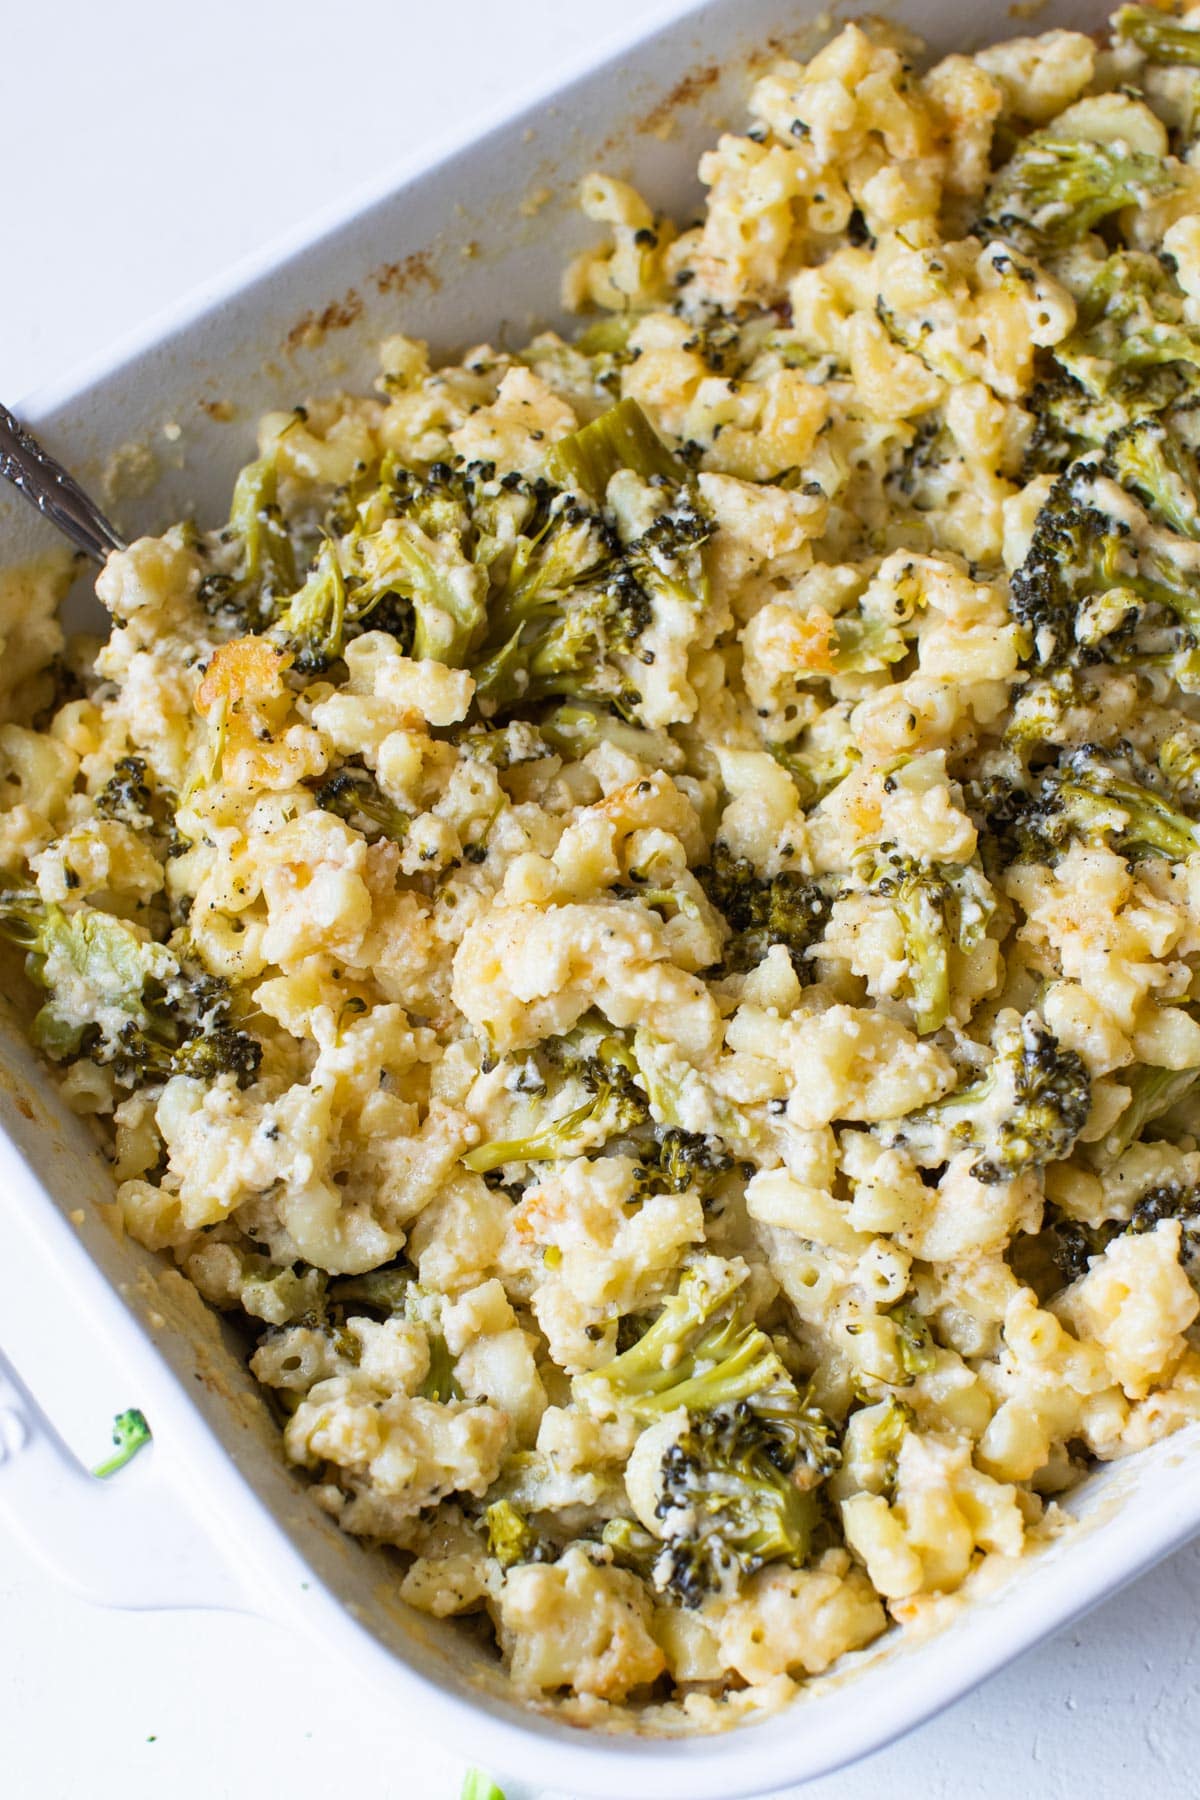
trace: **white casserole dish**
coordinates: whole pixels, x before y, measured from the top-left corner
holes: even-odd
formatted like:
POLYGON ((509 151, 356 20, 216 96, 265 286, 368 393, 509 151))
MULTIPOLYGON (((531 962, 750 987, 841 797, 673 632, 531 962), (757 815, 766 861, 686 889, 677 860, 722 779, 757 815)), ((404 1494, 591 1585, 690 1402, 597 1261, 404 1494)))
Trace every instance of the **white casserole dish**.
MULTIPOLYGON (((98 1209, 113 1193, 107 1168, 88 1131, 66 1112, 12 1017, 0 1020, 1 1345, 36 1386, 85 1358, 112 1357, 155 1430, 155 1449, 109 1487, 92 1482, 73 1462, 35 1401, 0 1355, 0 1511, 56 1571, 110 1604, 242 1606, 303 1629, 382 1691, 399 1724, 440 1736, 483 1765, 577 1795, 735 1800, 843 1766, 918 1722, 1200 1530, 1196 1430, 1092 1477, 1071 1501, 1088 1523, 1019 1565, 991 1597, 948 1607, 945 1627, 922 1644, 884 1642, 812 1688, 780 1717, 718 1738, 678 1742, 585 1734, 509 1703, 492 1665, 454 1628, 411 1613, 393 1598, 395 1563, 350 1541, 306 1499, 303 1481, 282 1466, 276 1429, 243 1366, 236 1339, 157 1258, 114 1235, 98 1209)), ((167 321, 84 377, 18 409, 98 492, 113 453, 132 441, 155 453, 158 476, 137 499, 113 505, 126 531, 160 527, 194 505, 206 522, 221 516, 258 413, 325 386, 369 382, 377 338, 401 326, 444 349, 556 319, 560 267, 592 230, 571 211, 575 178, 594 165, 633 176, 656 203, 687 217, 697 152, 740 107, 748 52, 806 39, 804 0, 711 0, 609 63, 403 179, 167 321), (228 423, 204 409, 232 404, 228 423)), ((936 0, 910 0, 895 10, 940 52, 964 46, 958 21, 936 0)), ((17 561, 46 540, 18 502, 0 501, 0 556, 17 561)), ((1003 0, 984 0, 969 16, 976 43, 1014 29, 1003 0)), ((1036 25, 1098 23, 1103 8, 1075 0, 1040 12, 1036 25)))

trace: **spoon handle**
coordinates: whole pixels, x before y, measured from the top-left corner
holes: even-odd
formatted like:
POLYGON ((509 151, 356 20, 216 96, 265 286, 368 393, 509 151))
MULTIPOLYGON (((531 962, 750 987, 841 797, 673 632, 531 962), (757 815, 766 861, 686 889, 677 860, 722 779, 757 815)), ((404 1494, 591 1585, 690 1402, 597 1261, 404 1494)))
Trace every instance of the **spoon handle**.
POLYGON ((125 541, 81 487, 1 403, 0 408, 0 475, 12 482, 29 502, 51 521, 78 549, 102 564, 112 550, 125 549, 125 541))

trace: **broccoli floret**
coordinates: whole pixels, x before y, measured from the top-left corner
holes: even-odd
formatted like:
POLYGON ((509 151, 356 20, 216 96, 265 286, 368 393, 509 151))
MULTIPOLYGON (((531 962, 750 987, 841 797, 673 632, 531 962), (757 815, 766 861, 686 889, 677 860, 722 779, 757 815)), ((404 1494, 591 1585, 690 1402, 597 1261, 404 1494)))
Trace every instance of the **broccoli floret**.
POLYGON ((1158 744, 1156 758, 1158 772, 1169 788, 1173 798, 1183 803, 1192 812, 1200 803, 1200 727, 1189 721, 1182 721, 1158 744))
POLYGON ((754 969, 773 944, 785 945, 799 979, 807 980, 811 972, 805 953, 822 938, 829 914, 831 898, 820 884, 789 870, 770 877, 760 876, 748 859, 734 857, 726 844, 717 841, 708 864, 695 870, 696 877, 714 907, 723 915, 732 933, 724 951, 724 967, 732 973, 754 969))
POLYGON ((473 671, 480 697, 495 708, 556 698, 600 702, 628 717, 641 701, 627 674, 613 666, 613 657, 638 655, 641 637, 653 621, 656 600, 671 599, 698 609, 704 605, 707 591, 702 552, 713 526, 682 494, 633 542, 622 547, 606 524, 567 495, 556 498, 540 539, 519 539, 507 582, 489 609, 487 636, 473 671))
POLYGON ((1043 359, 1038 381, 1023 403, 1034 425, 1022 459, 1021 479, 1024 483, 1046 472, 1061 473, 1074 459, 1103 448, 1114 433, 1140 420, 1162 414, 1192 393, 1197 375, 1191 362, 1161 362, 1127 369, 1119 360, 1095 361, 1086 367, 1087 385, 1047 351, 1043 359))
POLYGON ((694 610, 702 610, 707 603, 709 590, 703 550, 715 530, 712 521, 691 496, 680 492, 638 539, 626 546, 620 558, 621 579, 634 584, 651 599, 668 598, 694 610))
POLYGON ((372 841, 381 837, 402 842, 411 822, 410 816, 387 798, 373 776, 366 769, 344 766, 313 791, 320 808, 336 814, 372 841))
POLYGON ((1029 1167, 1041 1167, 1068 1156, 1089 1115, 1091 1103, 1091 1084, 1086 1065, 1075 1051, 1063 1047, 1035 1013, 1025 1016, 1018 1031, 999 1047, 1000 1069, 994 1068, 988 1079, 1004 1082, 1007 1103, 984 1154, 971 1168, 976 1180, 991 1183, 1013 1179, 1029 1167))
POLYGON ((1113 16, 1112 23, 1115 38, 1134 43, 1151 62, 1167 65, 1198 67, 1200 63, 1200 32, 1157 10, 1142 6, 1126 5, 1119 8, 1113 16))
POLYGON ((713 1188, 734 1166, 734 1159, 715 1138, 675 1127, 657 1131, 652 1144, 641 1152, 641 1165, 635 1175, 634 1198, 642 1199, 658 1193, 680 1193, 695 1185, 706 1198, 713 1188))
POLYGON ((966 1148, 980 1153, 970 1170, 975 1179, 988 1184, 1012 1180, 1025 1172, 1068 1157, 1088 1117, 1091 1105, 1091 1084, 1086 1066, 1077 1053, 1062 1046, 1034 1011, 1016 1023, 1007 1025, 998 1033, 993 1061, 984 1077, 880 1130, 884 1142, 905 1147, 921 1166, 936 1167, 966 1148))
POLYGON ((531 535, 521 534, 514 548, 506 582, 489 607, 486 637, 473 670, 480 696, 498 707, 559 697, 599 699, 629 710, 624 680, 605 663, 613 653, 630 650, 652 619, 651 601, 624 565, 608 526, 567 495, 555 498, 545 519, 531 535))
POLYGON ((1022 860, 1053 862, 1072 838, 1113 848, 1133 861, 1154 855, 1180 862, 1200 848, 1200 837, 1193 822, 1164 796, 1114 770, 1087 746, 1069 754, 1058 768, 1046 773, 1011 828, 1022 860))
POLYGON ((546 454, 546 469, 554 481, 587 497, 595 505, 602 504, 610 478, 620 469, 631 469, 644 480, 657 479, 679 483, 687 472, 657 434, 635 399, 625 398, 580 429, 555 443, 546 454))
MULTIPOLYGON (((1181 1225, 1180 1260, 1192 1276, 1200 1260, 1200 1191, 1185 1182, 1167 1182, 1147 1191, 1135 1205, 1127 1222, 1110 1218, 1095 1226, 1062 1215, 1052 1208, 1045 1227, 1036 1235, 1016 1237, 1006 1257, 1018 1279, 1033 1289, 1042 1304, 1088 1274, 1091 1262, 1119 1237, 1152 1232, 1163 1219, 1178 1219, 1181 1225)), ((1200 1071, 1190 1071, 1193 1082, 1200 1071)))
POLYGON ((143 1413, 137 1409, 128 1409, 115 1416, 113 1421, 112 1440, 115 1447, 115 1453, 92 1470, 94 1476, 102 1479, 110 1477, 126 1465, 152 1439, 152 1433, 143 1413))
POLYGON ((139 933, 128 922, 86 905, 69 913, 30 890, 0 891, 0 934, 25 950, 28 978, 49 994, 31 1025, 34 1041, 48 1056, 61 1061, 85 1053, 112 1066, 119 1079, 130 1086, 184 1072, 209 1079, 230 1071, 243 1086, 255 1077, 261 1058, 261 1044, 234 1026, 228 985, 139 933))
POLYGON ((624 1517, 607 1520, 601 1534, 601 1542, 611 1549, 618 1565, 629 1569, 648 1581, 653 1581, 655 1565, 662 1551, 662 1541, 633 1520, 624 1517))
POLYGON ((771 1342, 755 1324, 745 1322, 734 1299, 743 1274, 729 1266, 701 1263, 684 1270, 676 1293, 667 1300, 660 1315, 634 1345, 603 1368, 576 1378, 575 1389, 581 1400, 593 1397, 608 1405, 619 1404, 646 1421, 659 1417, 682 1405, 698 1412, 756 1396, 761 1400, 774 1387, 795 1392, 771 1342))
POLYGON ((409 1291, 415 1279, 414 1271, 406 1262, 397 1261, 357 1275, 339 1277, 330 1283, 328 1291, 329 1304, 344 1309, 352 1308, 378 1312, 387 1317, 404 1311, 409 1291))
POLYGON ((715 1592, 740 1582, 766 1564, 780 1560, 799 1568, 808 1558, 820 1507, 812 1487, 800 1484, 793 1442, 744 1400, 697 1415, 690 1413, 687 1425, 664 1452, 656 1510, 665 1538, 653 1571, 655 1585, 689 1607, 699 1606, 715 1592))
POLYGON ((122 823, 135 830, 151 830, 154 823, 151 810, 153 794, 147 775, 147 765, 144 758, 131 755, 122 758, 116 763, 112 774, 94 801, 95 810, 103 816, 122 823))
POLYGON ((576 1398, 605 1410, 622 1407, 649 1423, 683 1407, 688 1415, 679 1433, 666 1444, 654 1475, 655 1515, 662 1525, 653 1582, 690 1606, 769 1561, 785 1559, 799 1567, 806 1559, 820 1509, 814 1489, 839 1463, 836 1441, 830 1421, 798 1393, 768 1336, 744 1316, 737 1296, 743 1273, 726 1265, 707 1263, 688 1268, 657 1319, 632 1346, 603 1368, 575 1379, 576 1398))
POLYGON ((1174 170, 1157 157, 1117 144, 1055 138, 1052 127, 1023 139, 1011 159, 999 170, 985 194, 982 215, 973 228, 974 236, 1004 238, 1031 255, 1067 247, 1119 209, 1171 191, 1177 180, 1174 170))
POLYGON ((1006 1253, 1006 1260, 1019 1281, 1031 1288, 1042 1304, 1087 1273, 1092 1258, 1100 1253, 1121 1229, 1119 1223, 1109 1222, 1095 1228, 1051 1211, 1043 1229, 1035 1234, 1018 1234, 1006 1253))
POLYGON ((886 900, 903 929, 906 957, 905 985, 913 1008, 918 1032, 923 1035, 941 1029, 950 1014, 950 952, 969 953, 981 943, 996 905, 981 870, 971 864, 927 864, 886 846, 871 852, 863 872, 868 892, 886 900))
POLYGON ((1037 516, 1027 556, 1011 577, 1009 605, 1014 618, 1029 632, 1031 658, 1041 666, 1052 667, 1075 659, 1090 660, 1079 648, 1077 629, 1080 607, 1085 598, 1121 589, 1133 591, 1137 576, 1136 558, 1129 541, 1129 527, 1093 503, 1094 468, 1088 463, 1076 463, 1058 479, 1037 516))
POLYGON ((1105 470, 1138 498, 1150 513, 1172 530, 1189 539, 1200 540, 1200 475, 1194 455, 1170 426, 1158 419, 1141 419, 1113 433, 1105 445, 1105 470))
POLYGON ((1161 1185, 1145 1192, 1134 1208, 1127 1229, 1130 1234, 1138 1235, 1154 1230, 1162 1220, 1177 1219, 1181 1224, 1180 1259, 1184 1264, 1194 1264, 1200 1256, 1200 1191, 1185 1183, 1172 1182, 1161 1185))
POLYGON ((636 1081, 637 1064, 622 1039, 615 1034, 596 1040, 565 1039, 545 1047, 545 1052, 564 1080, 574 1080, 584 1087, 588 1098, 536 1132, 519 1139, 484 1143, 465 1154, 462 1160, 474 1173, 487 1174, 508 1164, 544 1161, 573 1156, 644 1124, 648 1117, 648 1098, 636 1081))
POLYGON ((665 766, 677 768, 682 766, 682 755, 665 733, 654 733, 631 723, 597 704, 567 702, 553 708, 539 723, 538 729, 547 746, 570 760, 580 760, 600 743, 610 743, 651 766, 665 766))
MULTIPOLYGON (((1037 517, 1026 558, 1010 579, 1010 612, 1029 634, 1028 660, 1043 668, 1080 667, 1103 660, 1155 664, 1173 660, 1176 676, 1188 687, 1195 685, 1184 664, 1200 633, 1200 602, 1183 558, 1173 559, 1168 532, 1136 532, 1128 514, 1140 511, 1137 500, 1121 489, 1099 459, 1080 459, 1058 478, 1037 517)), ((1125 438, 1109 439, 1118 457, 1125 438)))
POLYGON ((304 584, 288 601, 270 633, 290 651, 296 668, 305 674, 320 673, 341 655, 346 624, 346 584, 335 547, 327 540, 304 584))
POLYGON ((211 577, 201 584, 200 597, 214 610, 234 611, 251 630, 270 618, 274 604, 295 591, 297 584, 295 552, 277 504, 277 471, 274 457, 269 453, 241 469, 234 489, 229 520, 221 535, 225 542, 235 541, 241 550, 237 572, 231 578, 211 577))
POLYGON ((354 564, 346 595, 348 617, 356 629, 382 627, 378 608, 398 600, 412 611, 412 655, 460 667, 483 631, 488 587, 487 567, 474 557, 477 533, 465 497, 475 489, 474 479, 444 464, 433 464, 423 479, 403 470, 390 471, 372 501, 363 510, 367 517, 354 536, 354 564), (392 513, 377 520, 378 512, 392 513))
POLYGON ((899 1454, 906 1435, 916 1425, 916 1416, 909 1405, 891 1393, 886 1398, 853 1412, 848 1423, 848 1434, 854 1438, 853 1458, 856 1470, 868 1478, 869 1491, 878 1492, 890 1502, 894 1498, 899 1454))

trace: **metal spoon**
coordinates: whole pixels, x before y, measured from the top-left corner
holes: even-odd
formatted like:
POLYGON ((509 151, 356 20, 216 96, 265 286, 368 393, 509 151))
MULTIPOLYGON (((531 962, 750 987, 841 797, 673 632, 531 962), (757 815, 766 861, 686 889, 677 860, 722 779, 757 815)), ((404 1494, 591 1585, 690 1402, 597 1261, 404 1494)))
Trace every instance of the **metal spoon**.
POLYGON ((111 551, 125 549, 125 540, 75 480, 0 403, 0 475, 12 482, 26 499, 86 555, 102 564, 111 551))

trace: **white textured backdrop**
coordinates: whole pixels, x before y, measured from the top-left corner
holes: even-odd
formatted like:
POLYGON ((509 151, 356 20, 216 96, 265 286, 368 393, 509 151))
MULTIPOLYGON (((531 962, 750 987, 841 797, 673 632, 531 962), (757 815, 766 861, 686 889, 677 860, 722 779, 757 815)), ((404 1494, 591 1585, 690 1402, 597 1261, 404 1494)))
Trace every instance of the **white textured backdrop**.
MULTIPOLYGON (((174 0, 1 0, 0 61, 5 77, 0 229, 0 396, 12 404, 237 258, 369 179, 376 170, 525 88, 685 6, 638 0, 289 0, 212 0, 184 7, 174 0)), ((0 1540, 0 1794, 7 1800, 266 1800, 334 1791, 354 1800, 456 1800, 463 1767, 450 1746, 422 1744, 412 1718, 382 1715, 339 1668, 260 1621, 214 1615, 121 1615, 92 1611, 57 1589, 0 1540)), ((1200 1546, 1188 1550, 900 1745, 804 1791, 813 1800, 1143 1800, 1191 1800, 1200 1790, 1200 1713, 1195 1705, 1200 1589, 1200 1546)), ((99 1440, 110 1396, 96 1389, 99 1440)), ((46 1295, 48 1340, 55 1300, 46 1295)))

